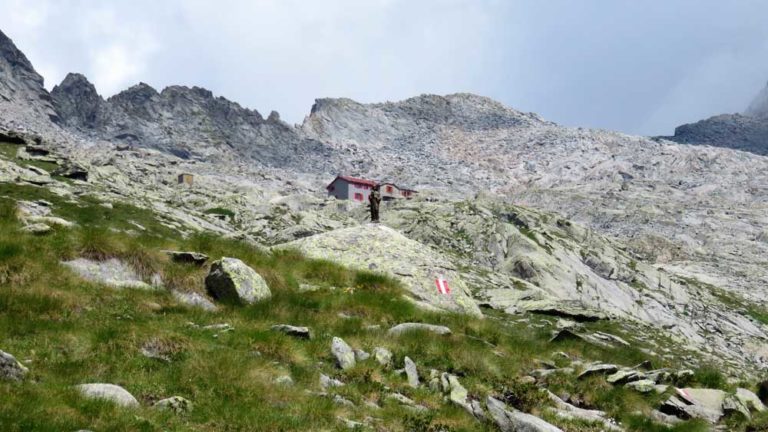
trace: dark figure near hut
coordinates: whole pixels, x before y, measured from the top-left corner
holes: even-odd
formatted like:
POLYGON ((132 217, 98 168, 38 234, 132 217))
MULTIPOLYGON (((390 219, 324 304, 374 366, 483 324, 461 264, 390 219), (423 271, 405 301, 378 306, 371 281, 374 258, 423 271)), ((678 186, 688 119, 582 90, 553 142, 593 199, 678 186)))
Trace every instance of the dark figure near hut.
POLYGON ((381 199, 380 186, 375 184, 369 196, 369 203, 371 215, 371 220, 374 224, 379 222, 379 211, 381 199))

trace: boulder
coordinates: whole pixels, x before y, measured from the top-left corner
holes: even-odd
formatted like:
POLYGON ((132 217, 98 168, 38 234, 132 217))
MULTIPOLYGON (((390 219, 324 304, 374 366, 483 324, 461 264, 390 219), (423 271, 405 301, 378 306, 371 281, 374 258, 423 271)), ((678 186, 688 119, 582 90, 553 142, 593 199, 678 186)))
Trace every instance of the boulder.
POLYGON ((702 389, 684 388, 682 389, 676 389, 676 394, 672 396, 661 405, 660 411, 666 414, 675 415, 682 418, 696 418, 705 420, 711 423, 717 423, 724 414, 723 407, 723 403, 726 397, 726 393, 722 390, 710 389, 702 389))
POLYGON ((442 310, 463 313, 479 317, 483 315, 472 297, 471 292, 453 263, 449 259, 433 249, 407 237, 391 228, 377 224, 367 224, 361 226, 339 229, 311 236, 277 246, 279 249, 287 248, 299 250, 309 257, 330 260, 355 269, 384 273, 400 281, 410 294, 410 298, 419 306, 431 310, 442 310), (450 293, 441 293, 436 286, 437 277, 446 280, 450 289, 450 293), (377 253, 369 253, 373 249, 377 253))
POLYGON ((354 367, 356 363, 355 355, 353 350, 342 338, 334 337, 332 341, 331 351, 336 361, 337 366, 344 370, 354 367))
POLYGON ((404 360, 404 368, 406 373, 409 386, 416 388, 420 386, 420 381, 418 371, 416 365, 410 358, 406 356, 404 360))
POLYGON ((192 403, 187 399, 180 396, 174 396, 161 400, 153 404, 153 408, 164 410, 168 410, 172 411, 177 414, 184 414, 189 413, 192 409, 192 403))
POLYGON ((396 336, 409 331, 415 331, 415 330, 431 332, 440 335, 451 335, 451 330, 447 327, 443 326, 420 323, 401 323, 391 328, 388 332, 390 335, 394 335, 396 336))
POLYGON ((107 400, 124 407, 138 407, 139 404, 135 397, 123 388, 113 384, 94 383, 90 384, 86 384, 78 385, 77 388, 83 396, 93 399, 100 399, 107 400))
POLYGON ((392 352, 385 348, 381 347, 376 347, 373 351, 373 355, 375 360, 382 366, 386 367, 391 366, 393 356, 392 352))
POLYGON ((735 395, 748 409, 754 410, 758 412, 762 412, 765 410, 765 406, 756 394, 749 390, 742 388, 737 388, 735 395))
POLYGON ((205 280, 206 287, 210 295, 217 300, 229 303, 242 303, 251 304, 271 297, 271 291, 262 277, 239 259, 225 257, 212 263, 210 271, 205 280))
POLYGON ((206 311, 213 312, 217 311, 217 306, 206 297, 200 294, 193 292, 184 292, 175 290, 171 292, 173 296, 178 302, 191 307, 199 308, 206 311))
POLYGON ((355 349, 354 351, 356 359, 356 361, 364 361, 370 358, 371 356, 369 353, 363 350, 359 349, 355 349))
POLYGON ((537 417, 513 409, 509 409, 504 403, 494 398, 489 396, 486 402, 489 414, 498 427, 503 432, 563 432, 561 429, 537 417))
POLYGON ((28 372, 28 369, 19 362, 18 362, 14 356, 6 352, 0 351, 0 379, 10 381, 22 381, 28 372))
POLYGON ((606 379, 606 381, 612 384, 624 384, 630 382, 639 380, 645 378, 645 374, 641 372, 633 370, 628 370, 620 370, 610 375, 606 379))
POLYGON ((309 327, 304 327, 296 326, 285 324, 279 324, 271 326, 272 331, 277 331, 285 334, 291 336, 302 339, 311 339, 311 333, 309 327))

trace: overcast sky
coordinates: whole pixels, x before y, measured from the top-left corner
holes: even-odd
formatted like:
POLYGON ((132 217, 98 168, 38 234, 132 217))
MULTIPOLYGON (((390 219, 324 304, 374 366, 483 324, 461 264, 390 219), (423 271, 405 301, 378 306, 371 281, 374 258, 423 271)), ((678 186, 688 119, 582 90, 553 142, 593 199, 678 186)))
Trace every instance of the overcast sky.
POLYGON ((301 122, 316 97, 348 97, 364 102, 394 101, 424 93, 472 92, 494 98, 518 110, 536 112, 548 119, 571 126, 597 127, 647 135, 670 134, 677 125, 725 112, 742 112, 768 80, 768 1, 752 0, 507 0, 112 0, 0 0, 1 29, 25 52, 51 88, 70 71, 85 73, 105 98, 143 80, 158 89, 171 84, 197 85, 266 114, 276 109, 287 122, 301 122))

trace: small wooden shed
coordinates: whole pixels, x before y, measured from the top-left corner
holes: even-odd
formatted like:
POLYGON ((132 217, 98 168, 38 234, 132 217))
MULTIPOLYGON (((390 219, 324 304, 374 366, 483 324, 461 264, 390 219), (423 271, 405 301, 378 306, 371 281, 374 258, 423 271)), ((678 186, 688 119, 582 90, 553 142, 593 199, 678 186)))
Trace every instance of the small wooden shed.
POLYGON ((193 175, 188 173, 183 173, 178 175, 178 184, 186 184, 191 186, 193 183, 193 175))

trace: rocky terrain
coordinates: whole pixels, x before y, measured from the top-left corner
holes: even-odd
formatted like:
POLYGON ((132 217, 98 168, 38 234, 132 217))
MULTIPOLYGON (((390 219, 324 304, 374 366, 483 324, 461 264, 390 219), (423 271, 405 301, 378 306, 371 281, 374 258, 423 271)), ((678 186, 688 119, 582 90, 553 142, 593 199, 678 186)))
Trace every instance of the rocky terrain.
POLYGON ((758 94, 743 114, 724 114, 712 117, 695 123, 682 125, 675 129, 674 136, 667 138, 674 141, 687 144, 706 145, 736 149, 750 152, 761 155, 768 155, 768 84, 764 89, 758 94))
MULTIPOLYGON (((71 74, 49 94, 23 54, 0 32, 0 186, 21 216, 6 227, 49 242, 61 257, 54 273, 78 290, 75 275, 99 286, 146 291, 141 301, 160 302, 167 308, 190 307, 217 312, 245 327, 277 325, 292 335, 311 333, 277 321, 287 309, 298 322, 313 302, 330 302, 331 312, 360 318, 347 326, 312 318, 322 344, 330 344, 335 367, 352 375, 323 368, 322 393, 358 419, 339 421, 344 426, 389 430, 390 415, 376 414, 367 403, 408 407, 405 411, 455 416, 436 406, 445 399, 461 409, 456 425, 516 430, 653 430, 647 425, 692 419, 743 428, 760 405, 746 392, 768 369, 767 255, 768 159, 759 154, 760 133, 747 153, 728 146, 688 145, 606 131, 567 128, 476 95, 420 96, 399 102, 364 105, 348 99, 318 99, 301 125, 287 125, 273 112, 268 118, 200 88, 173 86, 159 91, 141 83, 105 100, 83 75, 71 74), (482 367, 474 368, 450 354, 453 364, 436 356, 445 346, 422 352, 418 341, 395 353, 404 370, 382 377, 365 363, 380 345, 396 346, 391 333, 360 336, 363 328, 407 319, 422 321, 481 328, 482 367), (391 181, 418 189, 419 198, 385 204, 381 226, 368 224, 365 207, 325 197, 324 186, 338 173, 391 181), (640 427, 625 409, 582 398, 590 392, 579 381, 592 375, 602 390, 643 394, 640 427), (176 266, 154 256, 162 247, 192 247, 223 260, 184 270, 183 283, 175 282, 176 266), (89 240, 93 208, 110 209, 112 239, 89 240), (532 387, 522 394, 498 386, 499 370, 507 368, 532 387), (284 260, 310 260, 307 273, 277 273, 284 260), (496 324, 536 337, 513 342, 493 334, 496 324), (520 359, 505 352, 512 342, 538 347, 520 359), (111 244, 140 238, 139 257, 111 244), (559 356, 554 351, 562 341, 577 350, 555 361, 532 356, 559 356), (391 390, 401 375, 411 388, 431 389, 432 394, 391 390), (437 293, 433 281, 445 277, 453 288, 449 297, 437 293), (346 298, 392 305, 385 313, 366 303, 337 305, 346 298), (356 382, 353 393, 327 392, 347 379, 356 382), (251 311, 262 303, 277 308, 252 322, 251 311), (194 174, 192 186, 176 182, 179 173, 194 174), (208 234, 227 244, 196 242, 197 236, 208 234), (240 253, 238 264, 228 261, 224 246, 240 253), (384 286, 393 299, 367 297, 384 286), (334 333, 355 338, 358 352, 334 333), (333 276, 358 271, 357 282, 333 276), (703 372, 713 369, 724 375, 715 381, 703 372), (57 249, 73 242, 80 246, 64 253, 57 249), (740 412, 746 420, 732 420, 731 412, 740 412), (372 400, 371 375, 379 395, 372 400), (323 267, 328 260, 344 269, 323 267), (657 366, 636 365, 645 359, 657 366)), ((316 342, 310 348, 292 347, 298 354, 273 358, 280 368, 292 369, 306 388, 309 364, 327 362, 316 342)), ((127 407, 147 404, 119 387, 77 387, 82 394, 110 398, 127 407)), ((733 117, 756 131, 762 125, 760 96, 745 116, 733 117)), ((26 374, 14 357, 3 357, 3 374, 17 378, 26 374)), ((22 336, 0 341, 29 357, 22 336)), ((187 406, 188 400, 165 398, 161 406, 187 406)), ((723 139, 740 138, 741 125, 735 131, 719 130, 723 139)), ((164 326, 156 310, 142 319, 164 326)), ((26 279, 17 277, 14 290, 28 289, 26 279)), ((138 308, 128 294, 121 307, 138 308)), ((230 347, 243 356, 241 338, 230 347)), ((151 400, 157 393, 137 384, 151 400)), ((453 349, 474 350, 450 340, 453 349)), ((194 350, 207 350, 194 336, 194 350)), ((283 370, 280 381, 295 380, 283 370)))

